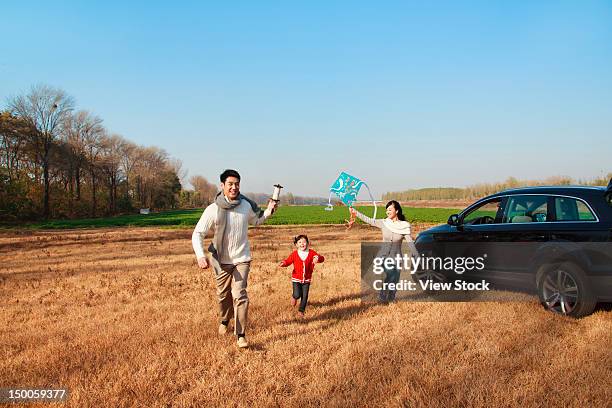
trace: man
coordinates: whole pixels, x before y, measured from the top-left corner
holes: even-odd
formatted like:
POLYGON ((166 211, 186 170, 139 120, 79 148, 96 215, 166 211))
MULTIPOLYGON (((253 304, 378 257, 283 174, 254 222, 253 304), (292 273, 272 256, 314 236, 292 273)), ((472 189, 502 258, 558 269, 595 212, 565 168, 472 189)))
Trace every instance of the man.
POLYGON ((192 243, 197 259, 199 268, 206 269, 212 264, 215 275, 216 287, 220 309, 220 323, 218 331, 222 335, 227 333, 230 319, 234 316, 234 332, 237 336, 237 343, 240 348, 249 347, 245 335, 249 302, 246 289, 251 258, 248 237, 248 225, 260 225, 273 213, 276 207, 276 201, 270 200, 266 210, 262 211, 255 203, 240 193, 240 176, 238 171, 227 169, 220 176, 220 186, 222 191, 217 194, 215 201, 206 208, 196 226, 192 235, 192 243), (207 258, 204 248, 204 237, 214 224, 215 231, 213 241, 208 248, 212 259, 207 258))

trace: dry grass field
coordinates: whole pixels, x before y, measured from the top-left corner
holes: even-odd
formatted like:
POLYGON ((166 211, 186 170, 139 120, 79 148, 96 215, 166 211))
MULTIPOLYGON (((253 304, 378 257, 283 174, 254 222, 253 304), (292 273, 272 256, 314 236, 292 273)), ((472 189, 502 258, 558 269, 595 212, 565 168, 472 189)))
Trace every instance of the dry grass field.
POLYGON ((217 309, 211 272, 197 268, 191 246, 191 230, 135 229, 111 229, 47 232, 5 232, 0 235, 0 386, 67 387, 72 391, 66 406, 85 407, 118 406, 285 406, 530 407, 534 406, 609 407, 612 400, 612 311, 601 310, 579 321, 545 312, 536 301, 517 303, 398 303, 386 306, 362 302, 359 298, 359 240, 377 240, 379 231, 359 225, 347 233, 343 227, 266 227, 250 230, 254 258, 249 281, 250 309, 248 337, 251 349, 237 350, 234 337, 217 335, 217 309), (314 248, 328 259, 317 268, 305 320, 296 319, 290 306, 289 270, 275 265, 292 250, 291 237, 300 232, 308 233, 314 248))

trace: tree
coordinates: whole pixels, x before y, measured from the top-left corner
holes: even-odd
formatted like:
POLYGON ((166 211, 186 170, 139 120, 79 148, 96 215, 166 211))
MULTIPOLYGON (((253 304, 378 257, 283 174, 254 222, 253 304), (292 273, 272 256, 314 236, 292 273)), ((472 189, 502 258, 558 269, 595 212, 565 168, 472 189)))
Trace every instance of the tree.
POLYGON ((0 112, 0 166, 6 169, 6 175, 10 181, 20 178, 22 165, 27 164, 28 159, 27 154, 29 149, 27 145, 28 139, 28 135, 33 131, 26 122, 22 119, 13 115, 9 112, 0 112))
POLYGON ((176 174, 179 179, 179 180, 182 185, 186 183, 187 170, 183 168, 183 164, 181 160, 179 159, 174 158, 170 158, 169 160, 168 158, 168 165, 171 170, 176 174))
POLYGON ((86 141, 88 140, 90 133, 100 133, 102 126, 102 120, 85 110, 82 110, 73 115, 68 115, 65 119, 63 125, 63 132, 64 139, 70 148, 71 153, 69 158, 75 186, 75 198, 78 202, 81 198, 81 176, 82 172, 87 165, 87 150, 86 141))
POLYGON ((281 195, 280 199, 282 204, 288 205, 292 205, 296 204, 296 198, 291 192, 287 192, 286 194, 281 195))
POLYGON ((182 188, 179 177, 169 165, 167 168, 161 172, 160 176, 156 183, 154 188, 153 203, 154 207, 159 208, 175 208, 178 200, 178 194, 182 188))
POLYGON ((96 195, 97 189, 97 177, 99 161, 99 157, 101 153, 104 138, 106 137, 106 132, 102 125, 102 120, 96 116, 87 113, 86 123, 83 128, 82 139, 85 157, 86 159, 91 185, 91 191, 92 199, 90 215, 95 218, 97 206, 97 199, 96 195))
POLYGON ((141 159, 135 169, 136 177, 136 191, 138 200, 141 208, 146 208, 151 207, 154 203, 154 196, 156 184, 159 183, 162 177, 162 172, 166 169, 168 157, 167 153, 162 149, 155 147, 147 147, 145 148, 139 148, 141 159))
POLYGON ((14 97, 9 102, 10 111, 25 121, 33 131, 27 134, 32 143, 37 161, 42 168, 44 189, 43 200, 43 218, 49 218, 49 164, 51 146, 58 136, 63 120, 74 109, 74 100, 62 90, 43 85, 33 87, 28 95, 14 97))
POLYGON ((135 168, 142 158, 142 150, 135 144, 126 140, 119 147, 120 164, 125 178, 125 194, 124 199, 129 202, 130 198, 130 180, 135 168))
POLYGON ((101 144, 100 167, 109 190, 109 212, 113 214, 117 212, 117 187, 120 181, 121 173, 121 156, 120 152, 121 146, 125 141, 121 136, 115 134, 104 139, 101 144))
POLYGON ((217 187, 213 184, 209 182, 206 178, 200 175, 195 175, 189 178, 189 183, 192 185, 197 196, 194 203, 193 202, 194 206, 200 206, 205 205, 211 203, 214 199, 217 193, 217 187))

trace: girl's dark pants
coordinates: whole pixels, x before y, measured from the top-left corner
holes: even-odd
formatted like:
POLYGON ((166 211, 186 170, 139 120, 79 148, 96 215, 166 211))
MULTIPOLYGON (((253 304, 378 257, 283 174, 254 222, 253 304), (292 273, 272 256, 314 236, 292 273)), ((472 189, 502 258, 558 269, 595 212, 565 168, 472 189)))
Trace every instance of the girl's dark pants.
POLYGON ((300 312, 304 313, 307 304, 310 284, 310 282, 303 283, 297 282, 292 282, 293 286, 293 292, 292 297, 297 300, 297 299, 301 299, 299 309, 300 312))

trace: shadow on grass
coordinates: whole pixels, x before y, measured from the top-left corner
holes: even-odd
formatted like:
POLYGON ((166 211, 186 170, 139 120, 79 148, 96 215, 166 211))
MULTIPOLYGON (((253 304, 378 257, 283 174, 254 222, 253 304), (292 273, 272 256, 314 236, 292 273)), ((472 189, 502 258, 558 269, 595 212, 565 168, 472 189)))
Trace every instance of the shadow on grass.
MULTIPOLYGON (((267 343, 272 342, 281 341, 301 335, 305 335, 326 330, 335 326, 343 321, 356 318, 361 314, 371 308, 380 305, 377 303, 371 303, 361 302, 357 304, 344 307, 336 308, 331 307, 328 311, 310 316, 306 315, 307 317, 303 319, 294 318, 281 320, 274 324, 295 324, 306 325, 303 330, 292 331, 278 336, 273 336, 268 339, 263 339, 259 342, 267 343), (319 322, 319 321, 326 322, 322 325, 316 325, 306 326, 308 323, 319 322)), ((345 295, 341 298, 347 297, 351 299, 356 299, 360 297, 360 294, 345 295)), ((330 305, 332 305, 342 300, 338 300, 330 305)))
POLYGON ((315 301, 308 303, 309 307, 318 308, 325 306, 330 306, 349 300, 353 300, 361 298, 361 294, 357 293, 352 294, 343 295, 332 298, 325 301, 315 301))
POLYGON ((607 312, 612 311, 612 302, 601 302, 599 303, 598 303, 594 311, 594 313, 600 311, 605 311, 607 312))

